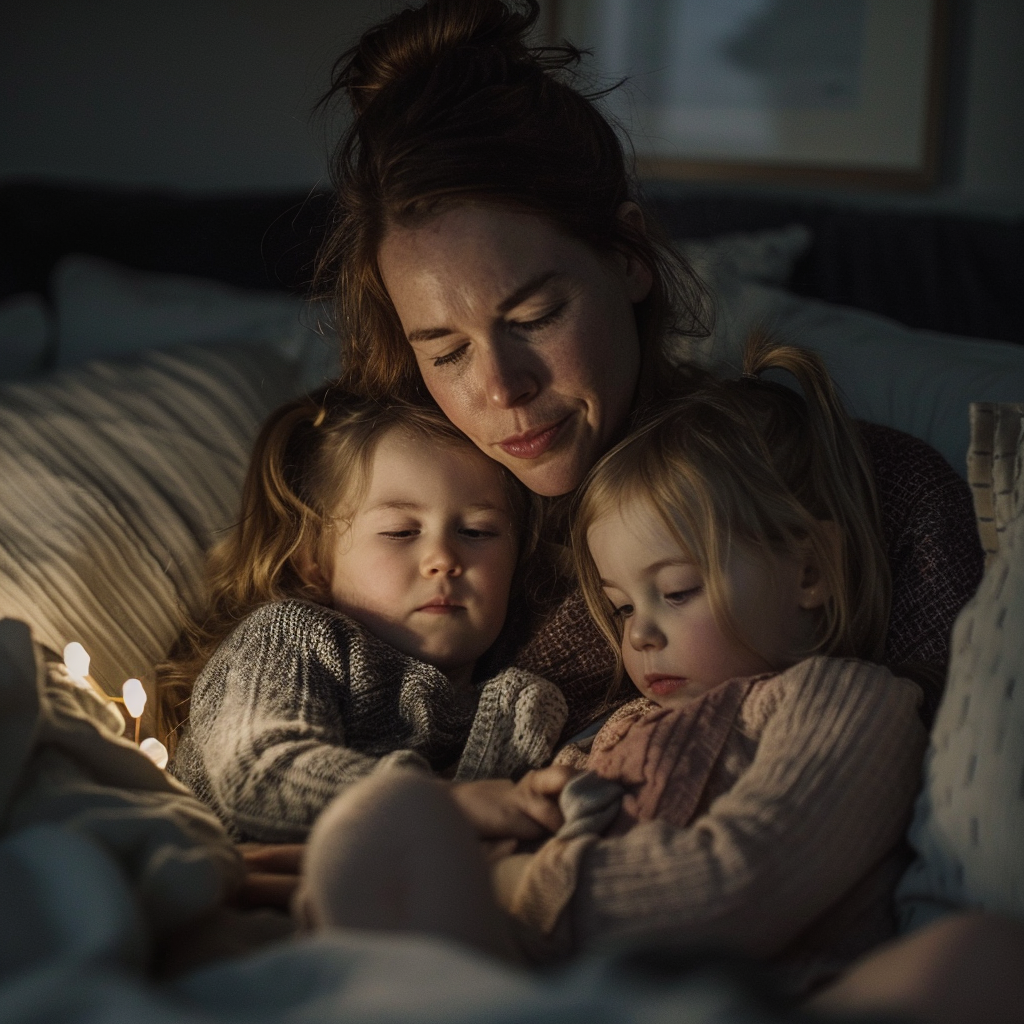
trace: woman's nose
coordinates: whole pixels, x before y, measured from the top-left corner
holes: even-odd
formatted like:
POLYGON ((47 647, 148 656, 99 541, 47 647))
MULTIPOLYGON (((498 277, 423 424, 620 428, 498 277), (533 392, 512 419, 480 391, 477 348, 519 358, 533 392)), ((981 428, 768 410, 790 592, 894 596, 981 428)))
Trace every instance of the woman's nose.
POLYGON ((666 640, 664 635, 652 617, 635 612, 627 621, 628 625, 627 634, 630 644, 635 651, 652 650, 659 650, 665 646, 666 640))
POLYGON ((482 359, 483 386, 489 405, 499 408, 512 408, 526 404, 536 397, 540 389, 539 380, 528 364, 528 356, 522 340, 499 335, 493 339, 482 359))
POLYGON ((421 573, 427 577, 446 576, 453 577, 461 575, 463 568, 455 546, 443 539, 438 539, 429 545, 421 561, 421 573))

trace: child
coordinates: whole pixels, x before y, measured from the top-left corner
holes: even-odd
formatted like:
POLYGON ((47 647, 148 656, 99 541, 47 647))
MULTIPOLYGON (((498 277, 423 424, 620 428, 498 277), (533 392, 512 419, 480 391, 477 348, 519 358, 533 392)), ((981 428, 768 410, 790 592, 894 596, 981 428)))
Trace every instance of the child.
POLYGON ((190 708, 171 771, 215 810, 237 840, 300 842, 316 816, 344 786, 384 765, 411 765, 466 779, 503 780, 460 785, 454 795, 483 833, 540 835, 560 819, 542 789, 564 782, 564 773, 530 773, 515 786, 509 779, 547 762, 566 717, 565 701, 554 686, 526 672, 507 670, 482 687, 477 682, 477 663, 500 634, 529 525, 527 499, 511 475, 481 453, 436 411, 399 403, 380 405, 331 388, 287 404, 270 417, 257 442, 244 488, 240 523, 211 559, 211 596, 205 614, 187 627, 162 678, 162 696, 171 726, 190 708), (479 705, 483 731, 470 732, 479 705))
MULTIPOLYGON (((684 942, 720 947, 784 964, 794 990, 817 984, 866 948, 892 934, 891 894, 902 861, 901 840, 917 787, 925 739, 918 686, 860 658, 880 657, 888 614, 888 580, 869 471, 853 430, 817 357, 756 338, 747 351, 742 379, 715 383, 675 403, 604 457, 582 488, 574 522, 574 547, 587 602, 642 697, 615 713, 598 733, 588 755, 580 744, 563 751, 558 760, 590 769, 562 792, 563 828, 534 853, 516 853, 495 865, 497 898, 519 923, 519 945, 544 956, 576 950, 595 939, 663 928, 684 942), (769 369, 789 370, 804 394, 759 378, 769 369)), ((408 801, 419 783, 380 779, 374 801, 365 788, 338 802, 311 839, 303 898, 314 919, 345 923, 346 864, 323 854, 339 829, 352 829, 358 805, 383 818, 408 801)), ((426 829, 408 841, 424 852, 444 839, 426 829)))

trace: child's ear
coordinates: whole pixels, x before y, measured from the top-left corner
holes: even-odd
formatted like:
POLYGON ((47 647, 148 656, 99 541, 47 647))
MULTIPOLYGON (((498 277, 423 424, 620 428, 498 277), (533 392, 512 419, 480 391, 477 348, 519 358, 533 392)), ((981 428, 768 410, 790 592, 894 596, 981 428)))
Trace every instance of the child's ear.
MULTIPOLYGON (((824 572, 818 552, 808 538, 799 544, 800 573, 798 602, 802 609, 811 610, 822 607, 833 595, 827 574, 824 572)), ((819 527, 825 542, 824 547, 830 559, 839 559, 841 555, 841 535, 837 524, 831 521, 819 521, 819 527)))
POLYGON ((309 546, 302 546, 292 556, 291 561, 296 571, 302 580, 315 594, 318 601, 330 602, 331 588, 330 581, 322 571, 309 546))

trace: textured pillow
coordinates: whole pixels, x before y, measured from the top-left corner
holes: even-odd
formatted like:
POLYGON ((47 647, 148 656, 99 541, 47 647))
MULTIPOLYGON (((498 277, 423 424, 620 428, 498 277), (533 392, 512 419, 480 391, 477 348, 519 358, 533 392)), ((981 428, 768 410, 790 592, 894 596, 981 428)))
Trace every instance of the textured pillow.
POLYGON ((970 432, 968 405, 973 402, 1024 402, 1024 346, 911 329, 884 317, 799 296, 732 274, 723 274, 713 281, 719 313, 714 334, 709 339, 680 339, 677 354, 721 372, 737 373, 745 340, 754 328, 766 328, 782 339, 820 354, 855 417, 900 429, 929 443, 964 477, 970 432))
MULTIPOLYGON (((948 684, 934 727, 925 768, 925 780, 908 838, 919 855, 900 883, 897 898, 903 929, 912 930, 953 909, 978 908, 1024 920, 1024 629, 1024 489, 1021 485, 1022 433, 1021 406, 988 410, 1004 420, 1004 431, 1016 430, 1012 473, 1001 473, 1008 519, 978 592, 961 613, 954 628, 948 684)), ((978 454, 984 452, 985 417, 976 415, 978 454)))
POLYGON ((175 636, 179 607, 195 608, 201 594, 201 570, 205 550, 233 520, 252 441, 267 413, 296 390, 297 367, 266 348, 220 346, 155 352, 131 361, 102 363, 0 388, 0 473, 4 498, 0 514, 0 615, 27 621, 37 642, 59 653, 71 639, 82 642, 93 659, 91 675, 109 692, 118 693, 126 677, 147 679, 175 636))
POLYGON ((968 454, 968 481, 971 486, 980 540, 986 555, 986 566, 990 565, 999 550, 1001 537, 1018 511, 1024 507, 1024 474, 1020 473, 1018 464, 1024 417, 1024 403, 972 403, 970 408, 971 442, 968 454))

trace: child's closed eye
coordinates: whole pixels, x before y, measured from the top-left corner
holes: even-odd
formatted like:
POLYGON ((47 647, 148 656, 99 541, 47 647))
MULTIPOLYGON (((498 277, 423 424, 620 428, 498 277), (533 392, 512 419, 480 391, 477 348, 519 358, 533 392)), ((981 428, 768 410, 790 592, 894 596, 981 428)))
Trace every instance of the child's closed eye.
POLYGON ((493 529, 464 527, 459 530, 460 535, 472 540, 487 539, 500 536, 500 531, 493 529))
POLYGON ((686 602, 699 594, 704 589, 700 586, 696 586, 688 589, 670 592, 664 595, 666 601, 672 604, 682 604, 686 602))

